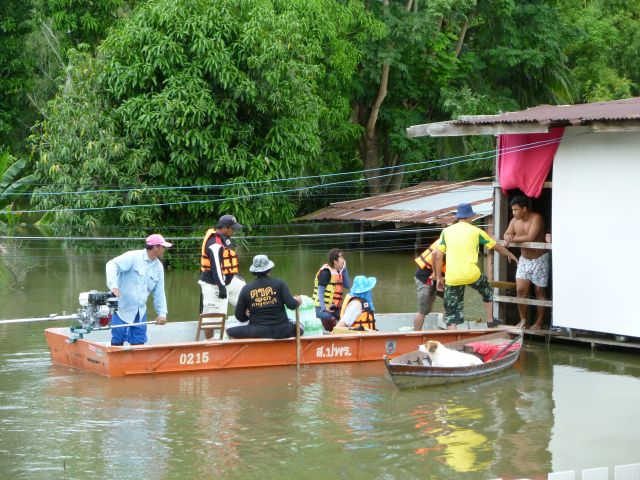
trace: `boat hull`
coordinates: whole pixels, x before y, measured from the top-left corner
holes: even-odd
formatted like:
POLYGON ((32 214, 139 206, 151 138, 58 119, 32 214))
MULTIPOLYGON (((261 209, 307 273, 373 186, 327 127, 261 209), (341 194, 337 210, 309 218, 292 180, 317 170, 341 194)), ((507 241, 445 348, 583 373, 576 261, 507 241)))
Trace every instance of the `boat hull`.
MULTIPOLYGON (((69 344, 69 328, 49 328, 44 332, 54 363, 109 377, 174 372, 296 365, 296 338, 276 340, 268 339, 183 341, 119 347, 109 346, 106 336, 95 338, 94 333, 69 344)), ((475 330, 445 331, 440 330, 413 332, 381 332, 362 334, 309 336, 301 338, 301 365, 370 361, 381 361, 385 355, 394 355, 410 352, 429 339, 437 340, 445 343, 462 339, 471 339, 483 334, 487 330, 475 330)), ((167 325, 160 327, 154 326, 156 332, 163 328, 166 337, 172 337, 167 325)), ((149 336, 154 338, 154 329, 150 329, 149 336)), ((181 322, 183 327, 194 322, 181 322)))
POLYGON ((417 351, 409 352, 391 359, 384 357, 385 365, 390 376, 397 387, 401 389, 437 386, 476 380, 498 374, 510 368, 519 358, 522 342, 522 334, 518 332, 505 331, 503 332, 483 335, 470 340, 459 340, 445 345, 449 348, 463 345, 467 341, 479 342, 501 340, 519 342, 520 347, 516 350, 508 352, 498 359, 478 365, 467 367, 435 367, 420 365, 418 361, 422 354, 417 351))

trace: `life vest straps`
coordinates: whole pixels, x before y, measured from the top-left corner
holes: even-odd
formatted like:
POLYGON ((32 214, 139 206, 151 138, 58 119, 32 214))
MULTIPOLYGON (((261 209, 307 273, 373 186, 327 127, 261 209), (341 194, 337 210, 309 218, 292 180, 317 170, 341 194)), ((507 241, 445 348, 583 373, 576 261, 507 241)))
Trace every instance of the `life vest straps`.
POLYGON ((374 313, 368 302, 356 296, 349 294, 347 294, 341 309, 340 318, 344 316, 348 306, 354 299, 360 302, 362 306, 362 312, 356 319, 350 329, 365 329, 376 330, 374 313))
POLYGON ((416 263, 421 269, 429 269, 433 271, 434 267, 432 263, 433 252, 430 246, 414 259, 416 263))
POLYGON ((362 312, 356 319, 351 327, 353 329, 360 329, 360 328, 372 330, 376 330, 375 320, 373 311, 370 306, 368 302, 363 300, 358 297, 353 297, 348 301, 357 300, 361 302, 362 308, 362 312))
MULTIPOLYGON (((218 235, 215 239, 216 243, 222 246, 223 250, 223 255, 221 267, 222 274, 226 276, 239 273, 239 262, 237 254, 235 250, 224 245, 218 235)), ((211 263, 206 250, 207 243, 210 241, 211 237, 216 235, 216 230, 212 228, 205 233, 201 249, 200 270, 203 272, 211 269, 211 263)))
POLYGON ((207 230, 204 237, 201 248, 200 271, 203 272, 211 268, 211 264, 207 253, 206 248, 208 242, 212 236, 216 235, 216 230, 212 228, 207 230))
POLYGON ((354 329, 360 329, 361 326, 364 329, 373 330, 377 330, 376 328, 374 316, 373 312, 366 312, 362 311, 364 312, 354 321, 354 323, 351 328, 354 329))
POLYGON ((239 273, 239 263, 237 254, 235 250, 229 248, 223 247, 223 259, 221 268, 224 275, 228 275, 235 274, 239 273))
POLYGON ((327 264, 324 264, 318 271, 315 277, 313 298, 315 306, 319 308, 320 304, 318 291, 319 285, 319 275, 322 270, 328 269, 331 275, 330 280, 325 289, 324 296, 324 301, 325 305, 335 304, 339 309, 343 302, 343 275, 331 267, 327 264))
MULTIPOLYGON (((435 265, 433 261, 433 254, 437 249, 440 242, 439 238, 435 241, 426 249, 419 255, 414 260, 419 267, 419 268, 423 270, 428 269, 435 272, 435 265)), ((442 272, 443 272, 447 269, 443 262, 442 272)))

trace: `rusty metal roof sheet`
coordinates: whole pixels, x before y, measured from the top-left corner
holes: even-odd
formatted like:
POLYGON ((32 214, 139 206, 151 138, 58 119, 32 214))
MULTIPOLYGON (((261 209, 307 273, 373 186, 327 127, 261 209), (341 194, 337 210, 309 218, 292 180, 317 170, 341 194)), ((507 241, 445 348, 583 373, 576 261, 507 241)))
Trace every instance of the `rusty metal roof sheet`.
POLYGON ((640 96, 621 100, 583 104, 554 106, 550 105, 542 105, 524 110, 495 115, 462 116, 451 122, 455 124, 488 124, 505 123, 536 122, 548 125, 569 125, 576 126, 595 121, 611 121, 640 120, 640 96))
POLYGON ((332 203, 330 206, 302 217, 298 220, 329 220, 431 224, 450 224, 454 222, 457 205, 461 203, 471 203, 477 215, 472 218, 476 219, 492 215, 493 203, 493 188, 491 182, 423 182, 415 186, 384 194, 356 200, 332 203))

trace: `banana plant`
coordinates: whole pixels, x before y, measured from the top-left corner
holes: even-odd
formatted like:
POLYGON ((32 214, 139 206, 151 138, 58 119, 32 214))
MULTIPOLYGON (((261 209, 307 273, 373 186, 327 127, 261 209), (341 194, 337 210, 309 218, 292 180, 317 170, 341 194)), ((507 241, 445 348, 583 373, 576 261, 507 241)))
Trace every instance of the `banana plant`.
POLYGON ((24 171, 26 167, 26 159, 20 159, 17 160, 7 152, 0 152, 0 222, 13 226, 17 224, 18 216, 17 214, 12 213, 15 203, 25 198, 18 194, 25 192, 28 188, 35 180, 35 175, 31 174, 23 176, 24 171))

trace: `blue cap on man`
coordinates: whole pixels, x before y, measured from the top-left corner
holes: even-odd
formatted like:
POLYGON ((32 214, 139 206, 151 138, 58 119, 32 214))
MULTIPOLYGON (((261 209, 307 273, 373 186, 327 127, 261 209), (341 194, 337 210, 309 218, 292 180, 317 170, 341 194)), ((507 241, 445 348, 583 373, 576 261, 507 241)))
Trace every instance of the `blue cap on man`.
POLYGON ((465 219, 471 217, 475 215, 475 213, 472 208, 471 204, 467 203, 461 203, 463 204, 459 204, 457 209, 456 216, 457 219, 465 219))

